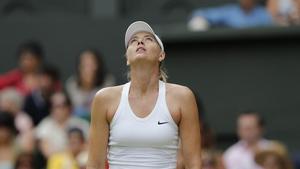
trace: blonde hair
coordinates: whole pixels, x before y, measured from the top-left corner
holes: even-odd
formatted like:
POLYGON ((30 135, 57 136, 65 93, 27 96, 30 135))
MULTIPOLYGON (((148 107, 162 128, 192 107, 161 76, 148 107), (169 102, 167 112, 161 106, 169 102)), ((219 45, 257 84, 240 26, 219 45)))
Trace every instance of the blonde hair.
POLYGON ((167 82, 168 76, 166 67, 164 66, 164 62, 160 62, 159 67, 159 79, 165 82, 167 82))

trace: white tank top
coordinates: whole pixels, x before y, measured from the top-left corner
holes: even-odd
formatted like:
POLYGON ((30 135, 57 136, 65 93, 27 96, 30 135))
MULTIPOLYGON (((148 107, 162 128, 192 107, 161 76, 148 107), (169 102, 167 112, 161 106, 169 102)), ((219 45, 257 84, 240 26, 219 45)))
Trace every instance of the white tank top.
POLYGON ((153 110, 148 116, 141 118, 135 115, 129 104, 128 98, 130 86, 130 82, 124 85, 120 102, 116 112, 110 124, 110 129, 108 157, 109 167, 111 169, 175 169, 177 160, 178 138, 178 127, 174 121, 170 113, 166 103, 166 90, 165 83, 159 80, 159 92, 157 100, 153 110))

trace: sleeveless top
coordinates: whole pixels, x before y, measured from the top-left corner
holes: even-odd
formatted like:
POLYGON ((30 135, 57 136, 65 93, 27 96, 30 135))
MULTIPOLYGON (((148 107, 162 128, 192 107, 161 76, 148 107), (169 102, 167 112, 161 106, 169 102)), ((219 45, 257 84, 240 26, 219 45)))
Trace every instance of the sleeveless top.
POLYGON ((118 108, 110 124, 110 132, 108 146, 108 160, 110 169, 152 169, 156 168, 163 169, 176 169, 178 142, 178 126, 174 121, 170 113, 166 103, 166 84, 159 80, 159 93, 154 107, 150 114, 143 118, 136 116, 129 104, 128 97, 131 83, 126 83, 123 87, 122 94, 118 108))

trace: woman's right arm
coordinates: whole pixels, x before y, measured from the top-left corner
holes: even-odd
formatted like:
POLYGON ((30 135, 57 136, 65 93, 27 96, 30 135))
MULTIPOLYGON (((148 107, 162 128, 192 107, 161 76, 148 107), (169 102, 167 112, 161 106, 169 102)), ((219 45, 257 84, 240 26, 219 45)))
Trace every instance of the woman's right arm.
POLYGON ((89 154, 87 166, 87 169, 105 169, 107 151, 109 128, 108 122, 106 117, 107 107, 108 103, 107 105, 108 100, 105 93, 109 93, 102 90, 96 94, 92 104, 91 115, 90 137, 89 144, 89 154))

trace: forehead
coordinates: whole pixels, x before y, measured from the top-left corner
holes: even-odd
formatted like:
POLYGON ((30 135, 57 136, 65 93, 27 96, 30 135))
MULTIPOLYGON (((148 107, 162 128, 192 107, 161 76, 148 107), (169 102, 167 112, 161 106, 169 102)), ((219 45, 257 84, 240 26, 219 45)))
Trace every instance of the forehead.
POLYGON ((23 59, 33 59, 38 60, 39 59, 37 55, 30 51, 24 51, 20 54, 20 58, 23 59))
POLYGON ((150 36, 154 38, 154 37, 151 33, 147 32, 138 32, 134 34, 131 38, 131 39, 134 38, 138 38, 143 37, 150 36))
POLYGON ((80 58, 80 62, 88 61, 92 60, 96 60, 96 57, 94 53, 90 51, 84 51, 80 56, 79 60, 80 58))
POLYGON ((243 125, 255 124, 255 126, 258 122, 258 117, 255 115, 243 115, 239 118, 238 123, 241 125, 245 124, 243 125))

